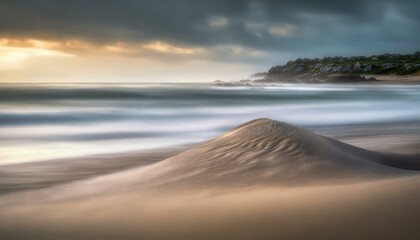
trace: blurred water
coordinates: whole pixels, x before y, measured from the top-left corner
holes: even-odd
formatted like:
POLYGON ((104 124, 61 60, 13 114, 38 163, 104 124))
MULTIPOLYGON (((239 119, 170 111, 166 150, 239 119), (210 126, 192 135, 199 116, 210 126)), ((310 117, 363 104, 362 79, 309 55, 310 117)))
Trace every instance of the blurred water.
POLYGON ((0 88, 0 164, 33 161, 91 154, 147 149, 199 142, 217 135, 230 128, 256 118, 267 117, 313 129, 344 125, 420 121, 420 86, 408 85, 302 85, 287 84, 275 86, 226 88, 200 84, 26 84, 14 85, 2 84, 0 88))

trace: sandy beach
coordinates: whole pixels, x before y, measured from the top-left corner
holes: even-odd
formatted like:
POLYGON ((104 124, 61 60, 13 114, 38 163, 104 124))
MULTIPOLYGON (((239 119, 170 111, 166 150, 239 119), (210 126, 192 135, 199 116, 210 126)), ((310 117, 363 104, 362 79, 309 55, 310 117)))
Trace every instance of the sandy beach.
MULTIPOLYGON (((307 131, 289 124, 267 119, 260 119, 246 123, 204 143, 193 146, 178 154, 181 150, 150 152, 135 160, 134 156, 109 156, 123 161, 119 167, 105 167, 101 170, 86 172, 91 175, 83 181, 69 174, 62 178, 48 178, 53 184, 34 187, 30 185, 26 191, 4 192, 0 197, 0 237, 7 239, 93 239, 280 239, 326 239, 378 239, 417 239, 420 235, 416 222, 420 220, 418 200, 420 187, 418 153, 409 155, 373 152, 307 131)), ((74 163, 78 172, 88 166, 74 163)))
POLYGON ((414 75, 403 76, 395 75, 365 75, 366 78, 368 78, 372 77, 380 81, 381 84, 387 84, 385 83, 392 84, 419 84, 420 82, 420 74, 416 74, 414 75))

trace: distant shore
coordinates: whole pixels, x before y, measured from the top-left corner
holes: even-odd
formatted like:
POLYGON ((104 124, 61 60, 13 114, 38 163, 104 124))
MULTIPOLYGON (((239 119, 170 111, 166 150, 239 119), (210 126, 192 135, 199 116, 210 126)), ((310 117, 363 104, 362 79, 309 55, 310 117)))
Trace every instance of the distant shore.
POLYGON ((385 83, 402 84, 420 84, 420 74, 416 74, 418 75, 406 75, 402 76, 394 75, 366 75, 364 76, 368 78, 372 77, 376 79, 381 83, 385 83))
POLYGON ((232 82, 216 81, 215 84, 221 86, 250 85, 260 83, 333 83, 341 84, 343 83, 358 84, 370 83, 389 84, 420 84, 420 50, 412 54, 387 54, 367 56, 361 56, 345 57, 341 56, 318 58, 299 58, 282 65, 273 66, 266 72, 260 72, 249 75, 249 79, 244 79, 232 82))
POLYGON ((359 75, 345 75, 341 74, 325 75, 317 75, 299 76, 282 74, 253 80, 249 79, 245 79, 237 81, 228 81, 216 80, 213 84, 217 86, 228 87, 255 86, 262 85, 279 84, 286 83, 309 84, 373 84, 406 85, 416 85, 420 84, 420 74, 414 75, 406 75, 402 76, 396 75, 377 75, 373 74, 359 75))

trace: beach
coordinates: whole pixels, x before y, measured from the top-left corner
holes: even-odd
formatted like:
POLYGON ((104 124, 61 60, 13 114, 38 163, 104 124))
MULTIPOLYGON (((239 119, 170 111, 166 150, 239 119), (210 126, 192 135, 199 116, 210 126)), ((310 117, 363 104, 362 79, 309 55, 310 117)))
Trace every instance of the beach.
POLYGON ((417 89, 410 86, 386 86, 382 87, 339 85, 326 86, 298 85, 258 88, 227 89, 210 86, 178 86, 177 90, 171 92, 167 86, 142 86, 132 88, 109 86, 102 87, 82 86, 68 88, 45 86, 18 89, 2 88, 3 93, 27 94, 27 100, 4 99, 3 106, 16 106, 3 109, 2 137, 7 146, 3 146, 3 157, 0 169, 0 237, 6 239, 287 239, 393 239, 397 238, 416 239, 420 237, 417 225, 420 209, 417 203, 420 188, 419 179, 420 134, 417 89), (7 150, 20 148, 20 144, 29 150, 36 147, 53 148, 59 146, 56 152, 45 151, 40 159, 36 150, 29 155, 9 155, 7 150), (78 98, 86 98, 81 105, 78 98), (169 99, 162 100, 162 93, 169 99), (95 152, 88 151, 93 145, 95 152), (222 102, 224 107, 216 107, 222 102))
MULTIPOLYGON (((48 186, 6 193, 0 196, 1 221, 0 234, 3 238, 24 239, 31 237, 37 239, 89 239, 93 238, 110 239, 120 238, 129 239, 225 239, 230 238, 253 239, 276 239, 280 238, 297 239, 323 239, 327 238, 342 239, 395 238, 416 239, 420 234, 416 225, 420 210, 416 200, 420 189, 418 155, 401 155, 385 154, 361 149, 308 131, 289 124, 267 119, 259 119, 239 126, 210 141, 194 146, 189 146, 187 150, 166 159, 159 160, 155 152, 110 157, 122 161, 134 156, 138 156, 138 162, 127 169, 120 169, 101 174, 94 174, 83 180, 52 184, 48 186), (387 161, 388 158, 398 162, 387 161)), ((104 159, 96 158, 99 165, 104 159)), ((165 151, 159 157, 164 158, 165 151)))

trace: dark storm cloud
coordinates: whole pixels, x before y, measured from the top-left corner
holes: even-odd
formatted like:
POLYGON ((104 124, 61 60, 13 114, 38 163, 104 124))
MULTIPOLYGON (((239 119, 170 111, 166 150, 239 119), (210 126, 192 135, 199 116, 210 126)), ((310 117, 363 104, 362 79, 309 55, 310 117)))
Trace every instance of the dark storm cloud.
POLYGON ((369 0, 336 1, 328 0, 265 0, 255 1, 247 0, 241 1, 229 0, 145 0, 141 1, 129 0, 112 1, 108 0, 79 0, 63 1, 41 0, 0 0, 0 35, 4 37, 75 38, 103 43, 120 41, 125 42, 144 42, 156 40, 164 41, 183 46, 195 46, 212 47, 222 45, 234 45, 266 51, 289 51, 297 55, 301 54, 314 55, 322 53, 344 53, 370 51, 414 51, 419 47, 420 1, 412 0, 391 1, 369 0), (212 25, 212 19, 220 20, 212 25))

